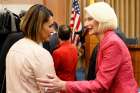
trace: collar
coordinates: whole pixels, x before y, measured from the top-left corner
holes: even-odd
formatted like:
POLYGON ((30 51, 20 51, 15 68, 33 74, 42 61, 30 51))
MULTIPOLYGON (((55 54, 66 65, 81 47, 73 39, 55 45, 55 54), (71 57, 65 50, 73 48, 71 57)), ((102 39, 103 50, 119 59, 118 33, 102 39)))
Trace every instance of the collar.
POLYGON ((104 36, 102 40, 100 42, 100 47, 102 43, 107 37, 108 39, 109 35, 109 34, 114 33, 114 30, 106 30, 104 34, 104 36))
POLYGON ((60 42, 59 46, 57 47, 68 45, 72 43, 68 40, 69 41, 64 41, 60 42))

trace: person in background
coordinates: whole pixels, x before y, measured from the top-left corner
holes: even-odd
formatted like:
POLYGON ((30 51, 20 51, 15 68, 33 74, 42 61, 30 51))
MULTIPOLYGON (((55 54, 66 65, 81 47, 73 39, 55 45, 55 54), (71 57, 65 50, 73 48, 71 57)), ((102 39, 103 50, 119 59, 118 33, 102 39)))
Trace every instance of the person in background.
POLYGON ((59 41, 60 43, 57 49, 55 50, 54 51, 52 55, 53 56, 55 69, 57 75, 60 79, 68 81, 76 80, 76 67, 78 60, 78 52, 76 46, 70 42, 71 30, 69 26, 65 25, 61 25, 59 28, 58 32, 58 36, 60 41, 59 41))
POLYGON ((126 45, 125 44, 114 32, 118 25, 117 18, 117 17, 112 7, 108 4, 104 2, 97 2, 85 8, 86 11, 88 15, 87 19, 88 18, 92 19, 90 21, 86 20, 86 24, 87 22, 89 24, 85 27, 89 30, 89 34, 94 34, 99 40, 99 45, 97 57, 96 70, 96 76, 95 80, 87 81, 64 81, 60 79, 54 74, 47 74, 48 79, 41 78, 37 78, 38 82, 38 84, 42 86, 42 87, 46 87, 48 88, 48 92, 51 93, 57 91, 64 91, 67 93, 138 93, 138 89, 137 84, 135 80, 133 70, 131 58, 129 51, 126 45))
POLYGON ((40 4, 35 4, 37 5, 33 5, 27 12, 24 17, 20 27, 23 32, 25 36, 25 37, 19 40, 14 44, 13 44, 8 53, 6 57, 6 90, 7 92, 5 93, 45 93, 46 91, 47 90, 43 88, 37 84, 36 79, 40 77, 45 78, 47 73, 50 73, 55 74, 54 63, 52 57, 49 52, 39 45, 41 43, 45 40, 49 40, 50 34, 50 33, 52 30, 53 19, 51 15, 50 10, 46 7, 40 4))
POLYGON ((77 41, 77 45, 75 46, 77 46, 78 54, 78 60, 77 67, 76 76, 77 80, 84 80, 86 76, 86 66, 85 53, 85 39, 86 33, 83 32, 85 32, 83 28, 82 29, 82 30, 78 32, 75 32, 75 35, 76 33, 79 37, 79 41, 77 41))
MULTIPOLYGON (((61 25, 59 28, 58 32, 59 44, 58 48, 55 50, 54 51, 52 54, 54 61, 55 70, 57 75, 60 79, 68 81, 72 81, 76 80, 76 68, 78 60, 78 52, 76 46, 70 42, 71 30, 69 26, 65 25, 61 25)), ((61 91, 61 93, 65 93, 63 92, 61 91)))

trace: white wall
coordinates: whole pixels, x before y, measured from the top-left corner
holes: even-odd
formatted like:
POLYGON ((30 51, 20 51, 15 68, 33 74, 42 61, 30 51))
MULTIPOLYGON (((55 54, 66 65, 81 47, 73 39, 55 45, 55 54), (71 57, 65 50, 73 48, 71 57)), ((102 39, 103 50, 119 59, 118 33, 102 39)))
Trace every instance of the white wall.
POLYGON ((0 4, 0 11, 4 9, 5 8, 6 8, 14 13, 18 15, 19 14, 21 10, 27 10, 33 5, 29 4, 0 4))

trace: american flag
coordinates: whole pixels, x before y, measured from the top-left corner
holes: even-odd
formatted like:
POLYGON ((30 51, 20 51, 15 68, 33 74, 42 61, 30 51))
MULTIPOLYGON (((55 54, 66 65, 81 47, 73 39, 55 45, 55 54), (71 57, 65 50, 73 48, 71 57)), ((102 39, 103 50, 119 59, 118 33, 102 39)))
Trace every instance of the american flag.
POLYGON ((77 32, 82 30, 82 26, 80 18, 80 9, 79 5, 78 0, 72 0, 72 11, 70 23, 70 26, 73 32, 72 39, 72 41, 75 41, 75 37, 74 32, 77 32))

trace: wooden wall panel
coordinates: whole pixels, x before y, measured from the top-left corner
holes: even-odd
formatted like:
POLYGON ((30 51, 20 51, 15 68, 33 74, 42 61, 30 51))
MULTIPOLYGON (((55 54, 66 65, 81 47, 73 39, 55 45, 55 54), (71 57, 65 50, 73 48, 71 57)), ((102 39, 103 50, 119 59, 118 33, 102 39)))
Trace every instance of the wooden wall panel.
POLYGON ((53 11, 54 17, 56 21, 60 24, 65 24, 66 22, 66 1, 68 0, 46 0, 44 1, 46 6, 53 11))
POLYGON ((129 9, 130 13, 129 11, 130 18, 129 16, 130 20, 129 18, 130 21, 129 26, 129 35, 131 38, 135 38, 135 20, 136 22, 135 17, 135 11, 136 13, 135 8, 135 3, 137 3, 133 0, 130 0, 129 3, 129 9))
POLYGON ((6 8, 14 13, 18 15, 21 11, 22 10, 23 10, 27 11, 32 5, 37 4, 43 4, 43 1, 41 0, 0 0, 0 9, 2 9, 6 8))
POLYGON ((41 0, 0 0, 0 4, 32 4, 43 3, 43 1, 41 0))
MULTIPOLYGON (((129 4, 128 0, 124 0, 126 1, 124 3, 126 4, 124 8, 125 12, 125 15, 121 15, 125 17, 124 22, 125 20, 124 26, 125 24, 124 29, 125 34, 128 38, 129 30, 129 23, 128 25, 129 21, 129 4)), ((125 4, 123 4, 123 5, 124 5, 125 4)), ((121 21, 120 20, 120 22, 121 22, 121 21)), ((123 27, 122 26, 122 28, 123 28, 123 27)))
MULTIPOLYGON (((136 32, 136 37, 140 37, 140 0, 137 0, 136 5, 136 11, 138 11, 134 13, 136 13, 135 19, 136 17, 136 23, 135 21, 136 30, 135 28, 136 32)), ((140 39, 139 42, 140 44, 140 39)))
POLYGON ((109 3, 114 9, 118 17, 119 26, 121 29, 125 34, 128 38, 137 38, 140 44, 140 21, 139 15, 140 17, 140 10, 139 12, 140 6, 140 0, 104 0, 104 1, 109 3))
POLYGON ((134 72, 135 78, 137 82, 139 87, 140 87, 140 58, 139 60, 140 56, 140 45, 133 45, 129 46, 129 48, 130 52, 132 60, 132 61, 134 72))

